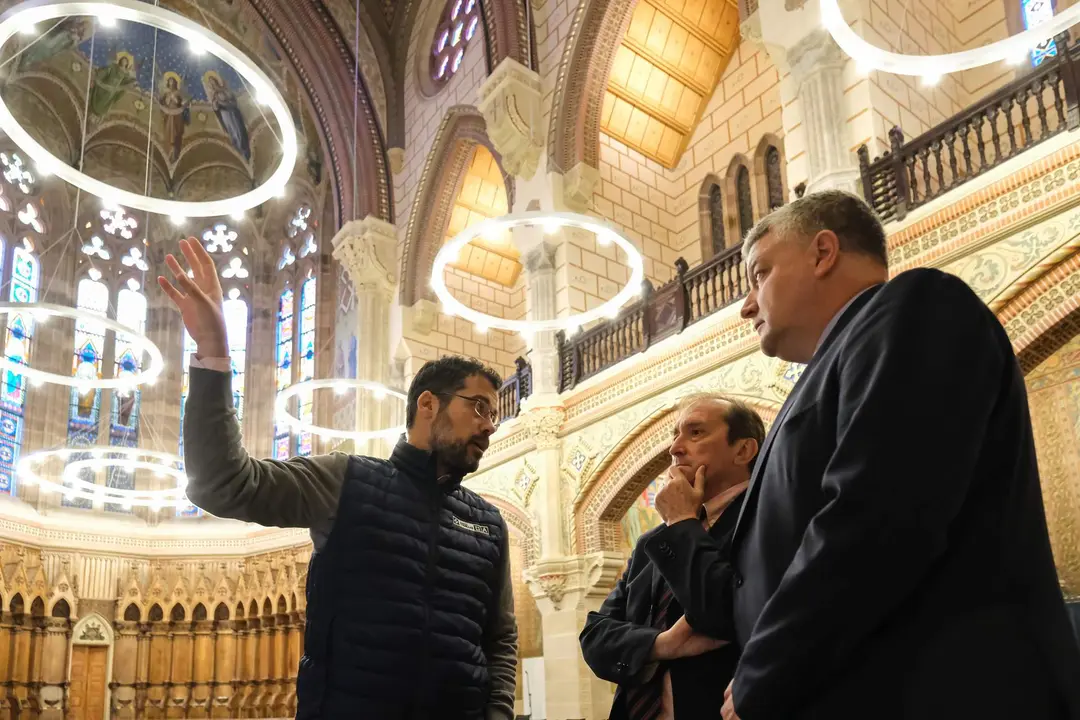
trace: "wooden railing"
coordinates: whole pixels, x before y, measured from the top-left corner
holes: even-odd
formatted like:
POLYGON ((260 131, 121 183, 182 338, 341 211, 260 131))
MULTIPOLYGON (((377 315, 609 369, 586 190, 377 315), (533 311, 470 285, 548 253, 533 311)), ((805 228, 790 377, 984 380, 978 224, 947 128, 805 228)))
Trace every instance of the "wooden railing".
POLYGON ((642 299, 624 308, 618 317, 601 323, 571 338, 566 338, 563 332, 557 334, 560 367, 559 392, 570 390, 582 381, 646 349, 656 342, 680 332, 689 325, 702 319, 747 295, 749 286, 742 260, 741 245, 725 251, 691 270, 682 258, 676 261, 677 277, 655 291, 648 282, 642 299))
POLYGON ((515 360, 516 372, 505 380, 498 392, 498 409, 501 422, 517 417, 520 411, 521 402, 532 393, 532 368, 524 359, 519 357, 515 360))
POLYGON ((1078 46, 1064 34, 1055 39, 1059 53, 970 107, 906 143, 901 128, 895 127, 889 132, 890 150, 871 162, 865 144, 858 151, 863 195, 884 222, 902 219, 911 211, 1058 133, 1080 127, 1080 67, 1078 46))

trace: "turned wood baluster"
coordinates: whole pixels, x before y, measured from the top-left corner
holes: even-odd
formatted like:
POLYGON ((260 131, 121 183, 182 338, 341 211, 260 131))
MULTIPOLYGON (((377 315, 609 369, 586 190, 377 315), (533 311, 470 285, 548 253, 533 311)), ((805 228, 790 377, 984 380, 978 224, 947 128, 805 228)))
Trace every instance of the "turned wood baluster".
POLYGON ((985 113, 980 113, 976 119, 976 145, 980 158, 980 171, 984 170, 987 166, 986 153, 986 147, 983 129, 987 118, 985 113))
POLYGON ((910 197, 910 201, 913 206, 918 203, 919 198, 918 181, 916 170, 916 155, 913 154, 905 159, 905 164, 907 169, 910 197))
POLYGON ((1002 109, 1005 114, 1006 124, 1010 145, 1008 156, 1014 155, 1018 150, 1016 139, 1016 125, 1012 118, 1012 108, 1016 101, 1015 96, 1011 96, 1002 103, 1002 109))
POLYGON ((919 153, 919 157, 922 163, 924 187, 923 189, 924 195, 924 200, 928 199, 933 196, 931 185, 930 149, 931 148, 925 146, 919 153))
POLYGON ((1028 110, 1028 102, 1032 94, 1032 86, 1024 88, 1020 97, 1021 121, 1024 133, 1024 149, 1028 148, 1033 144, 1034 140, 1032 133, 1030 114, 1028 110))
POLYGON ((1041 129, 1040 139, 1044 140, 1050 136, 1051 132, 1048 123, 1048 116, 1045 99, 1045 94, 1051 83, 1048 77, 1042 79, 1038 86, 1037 95, 1037 111, 1041 129))
POLYGON ((1054 72, 1049 78, 1054 97, 1054 107, 1058 119, 1057 128, 1062 129, 1065 127, 1067 120, 1063 95, 1061 87, 1061 79, 1059 73, 1054 72))
POLYGON ((994 148, 994 159, 993 164, 1000 162, 1002 156, 1001 151, 1001 139, 997 121, 998 117, 1000 111, 998 105, 994 105, 989 108, 988 117, 991 129, 991 137, 994 148))
POLYGON ((942 148, 942 144, 941 140, 935 140, 932 145, 932 151, 934 156, 935 166, 938 184, 938 193, 942 192, 945 186, 944 175, 944 168, 941 155, 942 148))
POLYGON ((956 149, 957 133, 951 130, 946 136, 946 146, 948 150, 949 160, 949 168, 951 173, 949 187, 956 185, 959 181, 959 173, 956 149))

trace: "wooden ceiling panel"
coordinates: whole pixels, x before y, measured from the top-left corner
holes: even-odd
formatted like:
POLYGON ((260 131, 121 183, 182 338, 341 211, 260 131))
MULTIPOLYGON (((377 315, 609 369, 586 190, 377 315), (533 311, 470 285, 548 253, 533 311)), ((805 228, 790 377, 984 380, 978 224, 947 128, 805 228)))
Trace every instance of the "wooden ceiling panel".
POLYGON ((677 164, 739 41, 737 0, 638 0, 623 40, 616 52, 601 112, 601 126, 604 132, 670 168, 677 164))
MULTIPOLYGON (((477 146, 468 167, 452 211, 445 238, 451 239, 465 229, 492 217, 504 216, 508 211, 508 202, 501 170, 491 153, 484 146, 477 146)), ((480 236, 463 248, 456 261, 451 266, 482 278, 511 287, 521 272, 520 255, 510 239, 509 233, 502 233, 497 237, 480 236)))

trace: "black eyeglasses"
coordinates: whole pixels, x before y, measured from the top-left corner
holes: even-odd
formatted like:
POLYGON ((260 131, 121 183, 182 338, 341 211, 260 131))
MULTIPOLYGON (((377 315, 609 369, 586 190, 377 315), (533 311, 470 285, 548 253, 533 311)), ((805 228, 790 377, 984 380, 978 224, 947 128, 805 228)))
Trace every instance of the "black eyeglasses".
POLYGON ((488 419, 496 429, 500 422, 500 415, 497 409, 493 408, 489 401, 483 398, 470 397, 454 393, 444 393, 442 395, 456 397, 473 403, 476 414, 482 418, 488 419))

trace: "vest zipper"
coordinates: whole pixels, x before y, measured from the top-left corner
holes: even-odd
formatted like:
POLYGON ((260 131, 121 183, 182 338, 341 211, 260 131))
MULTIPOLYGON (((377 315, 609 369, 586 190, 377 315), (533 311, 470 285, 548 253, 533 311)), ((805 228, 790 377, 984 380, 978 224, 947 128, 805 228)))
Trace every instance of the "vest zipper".
POLYGON ((436 555, 439 525, 439 514, 440 504, 439 490, 435 489, 431 496, 429 533, 428 540, 428 550, 424 596, 424 615, 423 642, 425 671, 422 676, 425 680, 423 695, 425 700, 429 699, 431 688, 431 675, 430 668, 432 663, 431 628, 432 605, 434 590, 436 563, 436 555))

